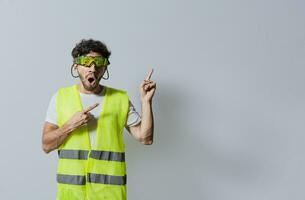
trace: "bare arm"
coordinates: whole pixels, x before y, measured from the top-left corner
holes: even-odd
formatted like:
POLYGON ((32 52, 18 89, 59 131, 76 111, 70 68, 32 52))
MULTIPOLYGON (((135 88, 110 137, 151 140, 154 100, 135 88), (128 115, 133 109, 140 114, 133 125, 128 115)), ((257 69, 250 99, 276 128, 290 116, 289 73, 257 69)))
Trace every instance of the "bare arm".
POLYGON ((48 153, 56 149, 62 144, 69 134, 70 133, 73 131, 71 127, 70 126, 66 124, 59 128, 58 126, 48 122, 45 122, 43 127, 42 144, 42 148, 45 153, 48 153))
POLYGON ((142 102, 142 118, 140 123, 134 126, 128 127, 126 127, 126 128, 131 135, 138 141, 143 144, 147 145, 151 145, 153 142, 153 133, 154 127, 153 114, 152 109, 151 102, 142 102))
POLYGON ((90 111, 99 105, 98 103, 95 104, 82 111, 76 112, 63 126, 59 127, 58 126, 48 122, 45 122, 43 127, 42 142, 42 148, 45 153, 48 153, 58 148, 65 140, 72 131, 82 126, 87 125, 88 121, 93 118, 89 111, 90 111))
POLYGON ((142 105, 141 108, 142 118, 141 122, 137 125, 136 126, 126 127, 126 128, 131 135, 141 143, 146 145, 150 145, 154 142, 153 141, 154 123, 152 107, 152 98, 154 94, 156 87, 156 83, 150 80, 150 78, 153 72, 153 70, 152 69, 146 79, 142 82, 139 89, 140 91, 142 105))

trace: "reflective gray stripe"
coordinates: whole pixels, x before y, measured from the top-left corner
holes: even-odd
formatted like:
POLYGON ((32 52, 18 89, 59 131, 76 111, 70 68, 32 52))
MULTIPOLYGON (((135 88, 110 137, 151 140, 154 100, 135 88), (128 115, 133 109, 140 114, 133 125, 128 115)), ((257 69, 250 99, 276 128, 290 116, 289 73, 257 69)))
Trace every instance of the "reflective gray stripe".
POLYGON ((109 175, 99 174, 88 173, 87 179, 88 177, 88 182, 97 183, 107 184, 118 185, 125 185, 126 183, 126 175, 124 176, 113 176, 109 175))
POLYGON ((88 152, 90 151, 82 150, 72 150, 60 149, 62 150, 58 150, 59 159, 60 158, 69 159, 73 159, 86 160, 88 156, 88 152))
POLYGON ((95 159, 102 160, 115 161, 124 162, 125 160, 125 153, 123 152, 119 152, 103 151, 91 150, 90 157, 95 159))
POLYGON ((57 182, 60 183, 66 184, 81 185, 85 185, 86 181, 85 176, 71 175, 57 174, 57 182))

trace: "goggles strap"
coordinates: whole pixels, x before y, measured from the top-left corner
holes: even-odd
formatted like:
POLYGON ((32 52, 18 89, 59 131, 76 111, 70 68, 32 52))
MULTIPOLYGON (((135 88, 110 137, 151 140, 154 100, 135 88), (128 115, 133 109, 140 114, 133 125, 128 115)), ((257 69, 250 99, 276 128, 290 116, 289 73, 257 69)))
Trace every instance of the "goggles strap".
POLYGON ((73 64, 71 67, 71 74, 73 78, 78 78, 79 76, 80 75, 76 76, 74 75, 73 72, 73 64))
POLYGON ((109 75, 108 68, 106 70, 107 74, 107 78, 104 78, 104 76, 102 77, 104 80, 108 80, 109 79, 109 75))

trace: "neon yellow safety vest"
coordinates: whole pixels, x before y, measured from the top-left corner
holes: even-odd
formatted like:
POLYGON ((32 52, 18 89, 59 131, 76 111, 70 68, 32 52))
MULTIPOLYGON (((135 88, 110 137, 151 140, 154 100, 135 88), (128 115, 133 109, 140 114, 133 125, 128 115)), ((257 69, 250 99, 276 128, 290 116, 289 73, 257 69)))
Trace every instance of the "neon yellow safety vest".
MULTIPOLYGON (((125 152, 125 147, 123 139, 123 131, 127 118, 129 100, 125 91, 105 86, 106 91, 97 125, 95 144, 91 150, 89 136, 87 126, 80 127, 69 134, 64 143, 58 149, 59 158, 57 172, 57 200, 126 200, 126 175, 125 152)), ((61 88, 58 90, 56 102, 56 109, 58 126, 60 127, 78 111, 83 110, 77 85, 61 88)))

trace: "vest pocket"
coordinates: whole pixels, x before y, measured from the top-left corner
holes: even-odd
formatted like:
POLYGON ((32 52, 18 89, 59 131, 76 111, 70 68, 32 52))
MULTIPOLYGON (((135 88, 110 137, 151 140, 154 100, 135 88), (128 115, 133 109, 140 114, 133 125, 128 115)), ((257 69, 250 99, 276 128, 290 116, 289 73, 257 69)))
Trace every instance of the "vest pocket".
POLYGON ((87 188, 89 200, 126 200, 126 185, 112 185, 102 184, 92 183, 88 183, 87 188))
POLYGON ((86 189, 85 185, 76 185, 64 184, 58 183, 57 186, 57 191, 56 200, 86 200, 86 189))

